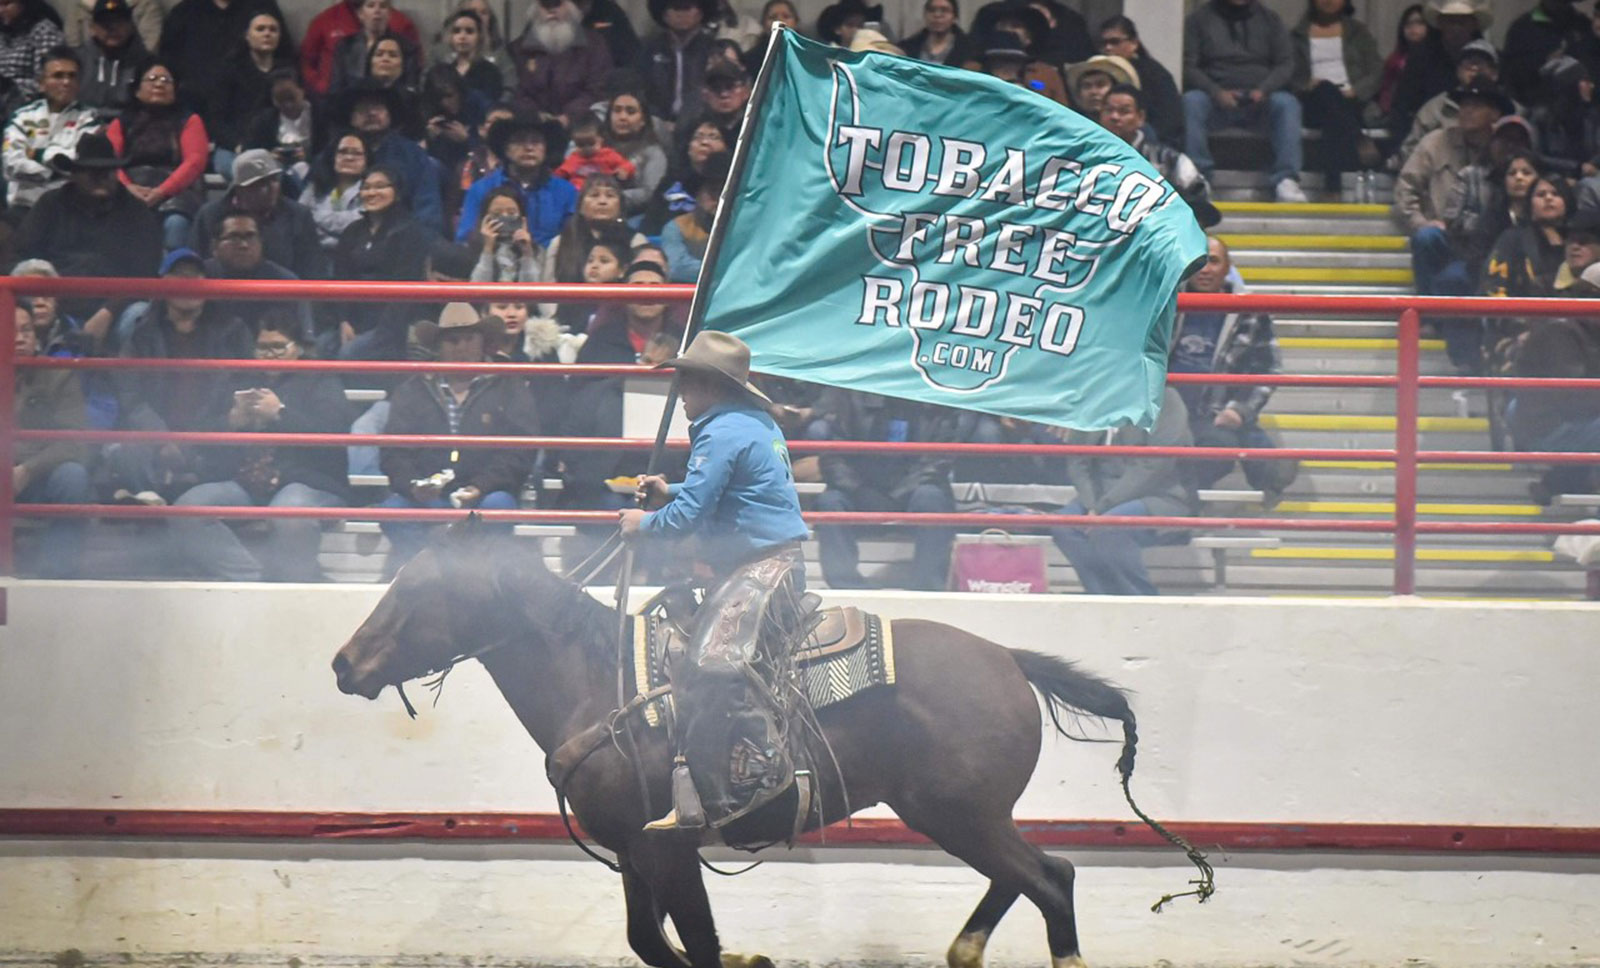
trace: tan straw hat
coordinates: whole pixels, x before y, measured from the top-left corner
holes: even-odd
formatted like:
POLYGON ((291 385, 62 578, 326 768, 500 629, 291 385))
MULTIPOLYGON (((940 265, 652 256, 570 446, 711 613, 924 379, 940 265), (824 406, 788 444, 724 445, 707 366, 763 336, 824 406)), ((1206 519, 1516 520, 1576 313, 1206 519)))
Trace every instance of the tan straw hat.
POLYGON ((718 376, 751 395, 763 406, 772 404, 768 397, 749 383, 750 349, 742 340, 729 334, 717 331, 701 331, 682 355, 658 364, 656 368, 669 368, 718 376))
POLYGON ((890 42, 885 35, 878 31, 863 27, 857 30, 849 47, 852 52, 874 51, 904 56, 904 50, 890 42))
POLYGON ((1118 55, 1106 55, 1102 54, 1093 56, 1084 61, 1066 67, 1067 82, 1070 90, 1076 90, 1079 80, 1085 73, 1098 72, 1104 73, 1112 78, 1114 84, 1127 84, 1137 88, 1141 88, 1139 75, 1128 60, 1118 55))
POLYGON ((425 321, 417 323, 412 329, 416 342, 426 347, 435 347, 440 337, 447 333, 456 334, 478 332, 484 337, 486 351, 492 352, 506 335, 505 323, 496 316, 482 316, 469 304, 462 302, 453 302, 445 305, 437 323, 425 321))
POLYGON ((1464 16, 1473 16, 1477 18, 1480 30, 1487 30, 1493 22, 1493 12, 1488 5, 1477 0, 1431 0, 1424 9, 1425 20, 1431 26, 1437 27, 1439 17, 1455 15, 1464 16))

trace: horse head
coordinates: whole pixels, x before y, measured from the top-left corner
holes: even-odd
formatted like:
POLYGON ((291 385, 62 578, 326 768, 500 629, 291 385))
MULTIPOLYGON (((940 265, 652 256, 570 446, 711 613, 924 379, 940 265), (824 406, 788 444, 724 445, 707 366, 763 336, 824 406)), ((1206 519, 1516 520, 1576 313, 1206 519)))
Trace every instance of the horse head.
POLYGON ((505 609, 495 607, 498 590, 494 562, 507 542, 474 514, 445 530, 399 571, 382 599, 333 659, 332 666, 340 691, 374 700, 387 685, 398 685, 448 668, 463 658, 478 654, 506 639, 505 623, 494 619, 505 609))

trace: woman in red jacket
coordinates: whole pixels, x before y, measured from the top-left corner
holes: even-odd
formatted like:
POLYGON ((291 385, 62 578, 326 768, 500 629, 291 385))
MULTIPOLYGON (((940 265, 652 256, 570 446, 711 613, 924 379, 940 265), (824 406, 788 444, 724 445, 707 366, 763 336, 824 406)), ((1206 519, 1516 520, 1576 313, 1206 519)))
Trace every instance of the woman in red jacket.
POLYGON ((179 103, 174 75, 164 62, 152 59, 133 79, 133 100, 124 114, 109 125, 105 134, 127 166, 117 175, 129 192, 162 217, 164 246, 170 251, 187 245, 191 220, 205 199, 203 179, 209 152, 209 138, 201 117, 179 103))

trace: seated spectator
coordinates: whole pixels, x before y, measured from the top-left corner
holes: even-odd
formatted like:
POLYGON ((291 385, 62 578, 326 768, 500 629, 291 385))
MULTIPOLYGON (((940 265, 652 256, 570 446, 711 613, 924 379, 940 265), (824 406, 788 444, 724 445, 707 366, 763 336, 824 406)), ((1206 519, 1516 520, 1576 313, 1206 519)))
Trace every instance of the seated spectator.
POLYGON ((273 78, 276 71, 293 68, 293 51, 283 41, 285 32, 282 23, 274 13, 262 10, 251 17, 224 66, 215 89, 211 92, 203 115, 207 132, 217 147, 213 160, 213 170, 227 178, 231 173, 233 157, 241 150, 248 133, 248 126, 258 114, 273 107, 272 96, 273 78))
POLYGON ((57 157, 73 157, 80 137, 100 126, 94 110, 78 100, 80 66, 77 56, 67 47, 57 47, 46 53, 39 81, 43 96, 15 111, 6 125, 0 147, 4 178, 7 186, 6 204, 19 216, 34 204, 44 193, 65 183, 65 177, 54 163, 57 157))
POLYGON ((564 125, 570 124, 604 98, 606 80, 613 67, 607 43, 597 32, 583 26, 583 13, 572 0, 539 0, 533 7, 528 28, 510 46, 518 74, 513 101, 518 110, 556 117, 564 125))
POLYGON ((1071 65, 1066 70, 1067 83, 1074 109, 1084 116, 1097 121, 1106 95, 1118 84, 1138 88, 1138 77, 1131 64, 1117 55, 1096 55, 1080 63, 1071 65))
MULTIPOLYGON (((770 35, 772 23, 781 23, 792 30, 800 31, 800 21, 795 6, 788 0, 766 0, 760 18, 763 36, 770 35)), ((742 59, 747 71, 752 77, 758 73, 765 57, 767 47, 765 43, 760 43, 742 59)))
MULTIPOLYGON (((630 229, 622 219, 622 190, 616 181, 605 176, 593 176, 579 199, 578 211, 558 236, 552 239, 545 254, 543 274, 547 281, 573 283, 585 281, 584 270, 591 246, 599 242, 609 242, 628 249, 645 243, 645 237, 630 229)), ((568 303, 558 307, 548 303, 540 309, 545 316, 553 316, 569 327, 581 328, 593 311, 593 306, 568 303)))
POLYGON ((1537 143, 1548 168, 1570 177, 1594 173, 1600 154, 1600 106, 1594 103, 1594 85, 1584 66, 1573 57, 1562 55, 1546 63, 1539 73, 1540 87, 1539 103, 1530 113, 1530 119, 1538 131, 1537 143))
MULTIPOLYGON (((396 35, 388 34, 381 38, 368 50, 364 73, 352 79, 335 77, 335 91, 342 92, 350 90, 353 85, 361 85, 393 92, 396 97, 396 109, 393 119, 394 128, 413 141, 422 141, 425 131, 422 115, 421 93, 417 84, 417 61, 415 52, 405 47, 396 35)), ((348 43, 359 38, 346 38, 348 43)))
MULTIPOLYGON (((429 233, 407 212, 403 200, 403 180, 398 170, 380 164, 369 169, 361 184, 362 217, 345 229, 333 254, 334 278, 357 281, 423 281, 431 239, 429 233)), ((342 347, 337 353, 340 359, 402 359, 414 307, 403 304, 381 303, 353 303, 346 307, 338 328, 342 347)))
POLYGON ((903 40, 900 45, 906 56, 925 62, 959 67, 976 56, 972 39, 959 27, 959 6, 957 0, 925 0, 923 7, 923 29, 903 40))
MULTIPOLYGON (((321 12, 308 25, 300 51, 300 65, 303 79, 309 92, 319 97, 329 93, 335 67, 336 49, 342 40, 363 30, 363 23, 357 12, 363 0, 336 0, 321 12)), ((403 12, 390 10, 387 15, 387 29, 402 38, 414 48, 420 48, 420 39, 413 21, 403 12)))
MULTIPOLYGON (((122 357, 137 359, 250 359, 255 355, 251 329, 233 313, 234 304, 186 298, 153 301, 137 321, 121 350, 122 357)), ((207 422, 208 407, 228 388, 231 377, 221 370, 160 371, 131 369, 115 371, 122 429, 188 431, 212 429, 207 422)), ((161 506, 200 481, 198 450, 174 444, 117 443, 105 449, 117 501, 161 506)), ((161 277, 206 278, 205 264, 193 250, 180 249, 168 254, 160 269, 161 277)))
MULTIPOLYGON (((1458 112, 1452 89, 1440 92, 1425 102, 1417 109, 1406 137, 1397 151, 1396 162, 1402 166, 1423 138, 1434 130, 1455 123, 1458 112)), ((1481 39, 1469 42, 1459 53, 1455 70, 1456 88, 1469 87, 1479 83, 1493 87, 1498 81, 1498 55, 1489 40, 1481 39)))
MULTIPOLYGON (((99 355, 100 348, 83 331, 82 322, 62 310, 56 296, 34 296, 30 298, 19 298, 19 304, 30 306, 38 355, 69 358, 99 355)), ((118 417, 116 393, 110 373, 91 371, 81 375, 81 384, 86 406, 88 428, 100 430, 116 427, 118 417)), ((33 277, 60 278, 56 268, 45 260, 29 259, 18 263, 11 271, 13 277, 33 277)))
POLYGON ((587 178, 596 175, 608 176, 619 182, 630 184, 637 170, 628 159, 606 144, 601 121, 590 113, 579 117, 569 130, 573 150, 554 171, 555 175, 565 179, 581 192, 587 178))
POLYGON ((624 216, 630 219, 641 217, 666 173, 667 161, 665 152, 656 135, 653 121, 640 95, 629 90, 614 94, 608 104, 604 130, 606 143, 626 159, 634 168, 635 173, 623 190, 624 216))
POLYGON ((1286 89, 1292 78, 1294 63, 1291 39, 1281 20, 1257 0, 1212 0, 1189 15, 1185 22, 1184 57, 1186 152, 1209 180, 1214 168, 1208 140, 1210 131, 1229 124, 1267 129, 1273 153, 1269 177, 1279 202, 1306 202, 1306 197, 1298 182, 1302 161, 1301 132, 1302 113, 1299 101, 1286 89))
MULTIPOLYGON (((161 3, 148 0, 78 0, 66 5, 64 28, 65 44, 76 49, 86 46, 94 36, 96 15, 101 7, 116 9, 117 15, 127 14, 126 19, 135 29, 139 48, 145 51, 154 50, 159 44, 165 12, 161 3)), ((85 68, 92 68, 92 62, 86 59, 85 68)))
MULTIPOLYGON (((599 34, 605 42, 613 65, 619 69, 631 69, 640 62, 641 44, 627 12, 613 0, 578 0, 577 5, 583 13, 582 26, 599 34)), ((487 0, 470 0, 477 3, 487 5, 487 0)))
MULTIPOLYGON (((423 146, 444 172, 457 172, 467 158, 475 139, 474 129, 489 106, 464 85, 460 77, 451 65, 436 65, 425 74, 421 96, 420 115, 424 120, 423 146)), ((443 186, 445 210, 458 211, 463 191, 456 182, 447 178, 443 186)))
POLYGON ((1401 227, 1411 238, 1412 264, 1418 293, 1428 295, 1466 295, 1470 290, 1473 273, 1451 247, 1445 220, 1447 204, 1459 183, 1459 171, 1473 165, 1488 167, 1488 150, 1496 121, 1512 107, 1500 91, 1481 82, 1455 90, 1453 97, 1459 109, 1458 124, 1435 131, 1424 137, 1403 167, 1395 182, 1393 211, 1401 227))
POLYGON ((133 100, 121 117, 111 122, 105 133, 127 167, 117 175, 130 194, 161 216, 164 247, 169 251, 185 246, 192 220, 205 200, 203 177, 209 157, 209 138, 200 115, 179 103, 174 75, 167 65, 158 60, 147 64, 133 81, 133 100))
POLYGON ((470 276, 472 282, 509 282, 530 283, 543 281, 544 248, 535 243, 528 229, 525 198, 519 189, 511 185, 500 185, 485 197, 481 210, 484 214, 477 231, 467 242, 481 252, 470 276))
MULTIPOLYGON (((88 27, 79 40, 74 41, 71 26, 75 21, 69 19, 68 42, 74 44, 80 67, 80 100, 90 107, 99 109, 104 116, 115 117, 131 100, 129 80, 151 56, 149 50, 155 46, 159 33, 162 11, 158 0, 94 0, 91 15, 85 18, 88 27), (147 37, 142 27, 136 30, 135 17, 148 17, 153 13, 156 31, 147 37)), ((75 12, 83 12, 84 7, 75 3, 75 12)))
POLYGON ((503 184, 510 184, 522 191, 525 198, 529 230, 535 241, 546 246, 560 231, 576 207, 578 193, 570 182, 550 174, 547 159, 558 157, 565 146, 566 134, 558 124, 521 116, 500 122, 490 129, 487 139, 491 150, 502 162, 501 167, 475 182, 465 195, 455 239, 462 243, 480 226, 482 205, 489 192, 503 184))
POLYGON ((1136 86, 1140 91, 1148 116, 1148 121, 1158 139, 1166 145, 1179 146, 1184 144, 1184 115, 1181 97, 1172 74, 1150 55, 1141 42, 1134 22, 1125 16, 1113 16, 1100 26, 1099 46, 1101 53, 1121 57, 1133 67, 1139 82, 1136 86))
POLYGON ((8 0, 0 9, 0 102, 8 113, 38 95, 45 52, 65 45, 65 37, 61 27, 61 18, 46 0, 8 0))
POLYGON ((488 58, 492 49, 485 25, 477 13, 464 7, 458 9, 446 19, 441 29, 441 36, 445 52, 435 63, 447 65, 455 71, 465 86, 478 94, 486 105, 498 102, 507 87, 507 78, 500 65, 488 58))
POLYGON ((979 56, 976 62, 964 66, 989 75, 1011 84, 1024 85, 1024 74, 1030 63, 1030 59, 1026 45, 1019 34, 1009 31, 993 31, 979 36, 979 56))
POLYGON ((674 143, 673 160, 681 163, 687 154, 688 140, 700 125, 710 121, 718 127, 726 144, 731 145, 736 141, 751 94, 750 79, 741 66, 730 62, 724 58, 713 56, 705 70, 701 98, 702 108, 692 115, 681 117, 674 143))
MULTIPOLYGON (((881 23, 883 19, 883 8, 881 4, 869 7, 861 0, 837 0, 821 11, 816 22, 815 32, 818 39, 825 43, 844 48, 849 47, 857 30, 867 23, 881 23)), ((714 19, 714 10, 706 15, 707 20, 714 19)))
POLYGON ((980 39, 982 58, 976 69, 1035 91, 1061 104, 1070 106, 1070 96, 1060 66, 1067 61, 1048 50, 1049 20, 1033 5, 1007 0, 1007 2, 992 3, 978 11, 973 23, 973 34, 980 39), (1019 51, 1022 61, 1017 62, 1019 51))
MULTIPOLYGON (((158 56, 176 79, 179 93, 188 107, 195 112, 204 111, 208 95, 220 86, 234 48, 231 41, 244 35, 248 24, 258 12, 272 13, 280 25, 286 22, 276 0, 181 0, 169 10, 161 34, 158 56)), ((293 53, 286 36, 280 32, 280 45, 293 53)))
POLYGON ((1527 224, 1510 226, 1503 231, 1492 247, 1485 272, 1483 291, 1485 295, 1496 297, 1527 298, 1553 295, 1556 276, 1565 258, 1564 230, 1569 214, 1577 213, 1570 183, 1557 175, 1542 175, 1534 181, 1529 192, 1529 218, 1527 224))
MULTIPOLYGON (((26 216, 19 230, 16 249, 20 258, 44 259, 66 276, 144 277, 153 275, 160 262, 162 229, 156 216, 118 182, 116 175, 122 164, 106 135, 94 132, 80 138, 76 158, 58 158, 54 163, 66 173, 68 183, 45 193, 26 216)), ((64 300, 62 308, 83 321, 82 329, 94 346, 102 346, 123 300, 78 299, 64 300)))
MULTIPOLYGON (((518 508, 518 495, 533 466, 533 451, 526 449, 384 447, 380 458, 392 492, 380 506, 395 508, 472 508, 484 510, 509 510, 518 508)), ((541 421, 525 379, 507 375, 450 374, 439 376, 431 374, 408 378, 394 390, 386 433, 397 434, 538 436, 541 421)), ((467 303, 450 303, 444 308, 437 325, 419 325, 418 342, 437 353, 440 362, 482 362, 490 358, 503 338, 504 325, 493 316, 480 317, 467 303)), ((427 524, 384 522, 382 527, 392 546, 385 573, 391 575, 418 553, 433 527, 427 524)))
POLYGON ((705 24, 715 17, 716 0, 648 0, 649 14, 663 30, 644 42, 638 67, 643 75, 651 115, 669 122, 695 117, 699 112, 704 70, 711 53, 715 35, 705 24))
POLYGON ((1534 183, 1542 174, 1537 157, 1529 150, 1514 150, 1503 163, 1486 172, 1481 166, 1471 166, 1462 170, 1459 183, 1446 207, 1444 214, 1452 250, 1459 254, 1472 276, 1475 291, 1481 291, 1481 274, 1486 265, 1490 249, 1503 232, 1512 227, 1529 223, 1529 197, 1534 183))
POLYGON ((1305 126, 1322 130, 1318 154, 1328 191, 1339 192, 1341 173, 1378 165, 1378 149, 1362 131, 1363 110, 1377 92, 1382 70, 1376 41, 1365 25, 1355 18, 1351 0, 1310 0, 1308 11, 1293 30, 1294 71, 1289 84, 1301 99, 1305 126))
POLYGON ((1423 4, 1413 3, 1402 12, 1397 25, 1395 45, 1383 64, 1382 76, 1376 102, 1382 118, 1387 119, 1392 116, 1395 93, 1410 53, 1420 47, 1429 35, 1429 27, 1425 17, 1423 4))
POLYGON ((309 173, 310 161, 322 151, 328 139, 328 127, 320 107, 308 99, 295 71, 284 67, 273 72, 270 81, 270 106, 248 119, 244 125, 242 146, 244 150, 263 149, 273 153, 285 169, 286 179, 296 185, 303 185, 309 173))
MULTIPOLYGON (((188 489, 174 503, 178 506, 336 507, 348 502, 346 459, 341 449, 328 447, 268 447, 244 446, 208 449, 203 455, 202 474, 208 479, 188 489)), ((188 517, 168 520, 172 558, 197 577, 206 580, 304 582, 323 580, 318 560, 322 522, 313 518, 273 518, 266 520, 267 538, 257 552, 250 551, 221 520, 188 517)), ((253 371, 232 382, 233 391, 209 407, 211 429, 240 433, 343 433, 351 421, 339 377, 323 372, 253 371)), ((279 312, 265 314, 255 340, 255 359, 297 361, 305 352, 297 317, 279 312)))
POLYGON ((1539 74, 1553 56, 1560 53, 1570 54, 1580 49, 1591 35, 1589 18, 1575 9, 1573 0, 1540 0, 1535 7, 1515 19, 1508 29, 1505 46, 1505 80, 1509 95, 1524 103, 1534 105, 1541 104, 1539 74))
POLYGON ((404 110, 397 93, 391 89, 362 84, 351 91, 345 101, 346 110, 340 113, 363 138, 367 147, 369 168, 381 165, 393 168, 398 174, 404 194, 401 199, 418 222, 433 233, 441 232, 443 223, 440 181, 436 164, 419 145, 394 128, 395 120, 404 110))
MULTIPOLYGON (((1190 312, 1178 314, 1171 343, 1169 373, 1280 374, 1281 362, 1270 316, 1264 313, 1190 312)), ((1273 392, 1272 386, 1184 385, 1177 388, 1187 410, 1193 444, 1204 447, 1271 448, 1278 446, 1257 420, 1273 392)), ((1294 460, 1248 460, 1241 462, 1249 485, 1264 492, 1267 506, 1274 506, 1297 474, 1294 460)), ((1228 293, 1239 291, 1227 281, 1231 265, 1228 248, 1219 237, 1209 237, 1207 263, 1188 280, 1187 291, 1201 293, 1228 293)), ((1179 474, 1195 488, 1209 488, 1231 471, 1234 461, 1185 461, 1179 474)))
MULTIPOLYGON (((11 478, 14 501, 24 504, 89 504, 91 493, 85 448, 76 442, 58 440, 52 441, 19 441, 15 445, 11 478)), ((66 370, 21 368, 15 375, 14 417, 18 428, 26 430, 81 430, 87 428, 84 399, 77 373, 66 370)), ((50 517, 39 543, 38 559, 32 570, 41 578, 64 579, 79 577, 89 518, 50 517)), ((19 304, 14 313, 15 356, 32 357, 39 353, 31 312, 19 304)))
POLYGON ((1421 105, 1437 95, 1460 85, 1455 76, 1455 69, 1461 52, 1468 43, 1480 38, 1492 23, 1493 15, 1487 3, 1476 0, 1429 0, 1423 14, 1433 28, 1420 45, 1409 52, 1394 94, 1391 124, 1394 130, 1409 130, 1414 116, 1421 105))
POLYGON ((414 87, 420 74, 420 54, 416 44, 389 28, 393 13, 392 0, 361 0, 355 10, 361 29, 346 36, 335 45, 332 72, 328 93, 334 97, 365 80, 376 80, 386 87, 399 83, 405 87, 414 87), (375 69, 383 76, 377 79, 374 74, 375 69))
POLYGON ((361 217, 360 185, 367 169, 367 154, 364 142, 356 134, 344 134, 336 141, 330 151, 324 151, 311 166, 308 182, 299 199, 301 205, 310 211, 316 226, 319 245, 328 253, 335 249, 342 232, 361 217))
POLYGON ((1146 117, 1141 90, 1128 85, 1118 85, 1106 95, 1099 115, 1101 125, 1129 144, 1158 170, 1190 207, 1202 228, 1209 228, 1221 221, 1221 214, 1210 199, 1209 186, 1188 157, 1177 150, 1148 137, 1146 133, 1146 117))
MULTIPOLYGON (((956 508, 951 488, 949 459, 931 455, 864 455, 827 453, 821 456, 821 474, 827 486, 816 502, 817 511, 870 511, 953 512, 956 508)), ((928 441, 955 442, 954 411, 868 393, 829 388, 817 400, 805 437, 817 440, 928 441)), ((859 571, 859 554, 855 528, 820 524, 815 528, 824 579, 834 589, 870 587, 859 571)), ((941 590, 946 586, 953 532, 948 528, 916 527, 909 587, 924 590, 941 590)))
MULTIPOLYGON (((236 208, 222 213, 211 242, 212 257, 205 261, 206 276, 216 279, 290 281, 300 278, 290 268, 266 258, 264 243, 266 221, 248 209, 236 208)), ((272 300, 230 300, 229 311, 246 323, 254 333, 267 312, 276 310, 295 316, 302 323, 302 338, 309 339, 313 328, 309 305, 305 301, 276 299, 272 300)))
MULTIPOLYGON (((1077 489, 1077 499, 1060 509, 1061 514, 1154 517, 1186 516, 1193 513, 1194 493, 1181 479, 1175 458, 1103 458, 1076 456, 1067 458, 1067 481, 1077 489)), ((1086 593, 1108 595, 1159 595, 1142 561, 1142 549, 1160 541, 1163 533, 1151 528, 1096 527, 1088 528, 1063 527, 1051 529, 1052 538, 1068 559, 1086 593)), ((1180 447, 1193 444, 1185 404, 1175 388, 1168 385, 1155 427, 1148 431, 1129 426, 1109 432, 1064 431, 1061 435, 1065 443, 1077 445, 1180 447)))
MULTIPOLYGON (((1508 415, 1517 450, 1556 452, 1600 452, 1600 392, 1584 389, 1562 390, 1518 390, 1508 415)), ((1522 339, 1510 372, 1520 378, 1600 378, 1600 321, 1593 317, 1536 320, 1522 339)), ((1529 487, 1535 501, 1548 505, 1556 493, 1592 491, 1594 476, 1592 466, 1558 465, 1529 487)), ((1592 263, 1583 273, 1582 295, 1592 298, 1600 292, 1600 270, 1592 263)), ((1585 232, 1594 230, 1593 221, 1585 221, 1585 232)))
POLYGON ((668 223, 662 231, 661 246, 668 259, 668 277, 670 282, 693 283, 698 280, 712 225, 729 168, 729 156, 721 155, 710 159, 694 186, 695 207, 693 211, 678 216, 668 223))
POLYGON ((328 277, 328 260, 319 239, 317 225, 311 211, 299 203, 283 197, 283 169, 275 155, 262 149, 252 149, 237 156, 232 167, 232 186, 224 195, 206 204, 197 214, 189 235, 189 247, 197 251, 211 251, 220 233, 223 219, 229 213, 244 212, 255 216, 261 235, 262 250, 265 258, 290 271, 296 279, 319 279, 328 277))
POLYGON ((691 184, 696 184, 712 158, 727 153, 730 147, 721 130, 714 122, 708 120, 698 124, 691 133, 683 162, 675 167, 662 181, 645 214, 640 223, 640 229, 648 233, 659 233, 670 220, 680 215, 692 212, 696 204, 691 184))

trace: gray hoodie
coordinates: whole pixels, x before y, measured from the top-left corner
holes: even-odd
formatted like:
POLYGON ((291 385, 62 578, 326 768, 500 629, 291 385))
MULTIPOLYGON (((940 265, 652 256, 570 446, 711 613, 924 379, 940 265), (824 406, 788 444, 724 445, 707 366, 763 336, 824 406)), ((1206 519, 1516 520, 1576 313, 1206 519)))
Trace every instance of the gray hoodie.
POLYGON ((1269 93, 1288 87, 1294 67, 1293 48, 1288 30, 1280 18, 1257 0, 1250 0, 1248 6, 1238 7, 1227 0, 1212 0, 1189 15, 1185 22, 1183 82, 1186 89, 1203 91, 1213 95, 1222 90, 1238 91, 1257 89, 1269 93))

